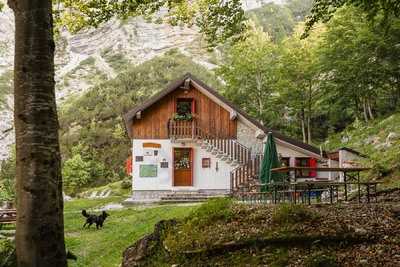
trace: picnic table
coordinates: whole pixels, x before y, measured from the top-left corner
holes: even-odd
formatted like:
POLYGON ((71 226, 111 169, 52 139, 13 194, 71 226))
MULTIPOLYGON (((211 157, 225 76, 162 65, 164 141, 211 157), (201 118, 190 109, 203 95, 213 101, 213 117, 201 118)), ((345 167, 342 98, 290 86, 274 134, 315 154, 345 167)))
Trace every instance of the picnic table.
MULTIPOLYGON (((336 172, 343 173, 343 182, 339 181, 335 181, 324 179, 317 179, 302 181, 301 183, 305 184, 308 188, 318 184, 328 186, 331 188, 337 188, 340 186, 344 186, 344 191, 345 201, 349 200, 348 199, 348 186, 354 184, 358 186, 358 192, 359 202, 361 202, 361 186, 365 186, 367 191, 368 203, 370 200, 370 190, 372 189, 376 192, 376 187, 379 182, 360 182, 360 172, 365 171, 371 168, 359 167, 281 167, 277 168, 271 169, 271 172, 284 173, 289 174, 288 181, 291 181, 290 177, 290 173, 298 171, 304 171, 327 172, 336 172)), ((294 183, 297 183, 298 178, 294 174, 294 183)))
POLYGON ((4 210, 0 210, 0 224, 11 224, 16 223, 16 215, 17 217, 16 209, 2 209, 4 210))

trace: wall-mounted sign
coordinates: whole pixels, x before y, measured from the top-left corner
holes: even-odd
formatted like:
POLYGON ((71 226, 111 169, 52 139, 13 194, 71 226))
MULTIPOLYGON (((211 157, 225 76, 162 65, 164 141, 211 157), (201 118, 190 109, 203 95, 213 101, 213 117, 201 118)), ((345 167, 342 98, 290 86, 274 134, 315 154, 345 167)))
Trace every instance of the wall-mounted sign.
POLYGON ((143 143, 143 148, 159 148, 157 149, 161 148, 161 144, 155 143, 145 142, 147 143, 143 143))
POLYGON ((202 158, 202 168, 210 168, 211 166, 211 159, 209 158, 202 158))
POLYGON ((142 162, 143 160, 143 156, 135 156, 135 161, 138 162, 142 162))
POLYGON ((157 165, 153 164, 141 164, 140 167, 139 172, 139 176, 142 177, 157 177, 157 165))

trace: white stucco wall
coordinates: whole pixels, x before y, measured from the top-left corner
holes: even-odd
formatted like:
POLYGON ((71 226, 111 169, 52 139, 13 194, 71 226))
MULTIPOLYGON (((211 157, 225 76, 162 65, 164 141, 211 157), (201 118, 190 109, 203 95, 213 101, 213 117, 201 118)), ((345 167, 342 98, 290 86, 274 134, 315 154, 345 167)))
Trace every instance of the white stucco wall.
POLYGON ((226 190, 230 189, 230 173, 234 167, 202 148, 197 144, 190 142, 184 144, 180 143, 173 143, 168 139, 147 139, 145 140, 133 140, 132 144, 133 158, 133 170, 132 174, 133 178, 132 186, 134 190, 173 190, 186 189, 190 190, 211 189, 215 189, 226 190), (173 147, 191 147, 193 150, 193 187, 173 187, 173 147), (140 164, 157 164, 157 177, 139 177, 140 164), (143 143, 156 143, 161 145, 157 156, 145 156, 144 153, 146 148, 143 148, 143 143), (202 168, 202 158, 211 158, 211 168, 202 168), (168 162, 168 168, 161 168, 159 163, 164 160, 168 162), (143 156, 143 162, 135 162, 135 156, 143 156), (216 167, 218 163, 218 171, 216 167))
MULTIPOLYGON (((192 142, 178 143, 174 143, 167 139, 136 139, 132 141, 133 161, 133 170, 132 174, 133 178, 132 186, 134 191, 141 190, 178 190, 182 189, 189 190, 199 190, 203 189, 214 190, 230 190, 230 173, 235 167, 202 148, 197 144, 192 142), (173 186, 173 147, 191 147, 193 150, 193 185, 190 187, 177 187, 173 186), (157 165, 157 177, 139 177, 140 164, 153 164, 157 165), (145 155, 146 148, 142 148, 144 142, 149 143, 156 143, 161 145, 157 156, 149 156, 145 155), (202 158, 211 158, 211 168, 202 168, 202 158), (165 160, 168 164, 168 168, 161 168, 160 163, 165 160), (143 156, 143 162, 138 162, 134 161, 136 156, 143 156)), ((238 120, 238 132, 237 137, 239 142, 248 147, 252 148, 252 155, 263 153, 265 138, 257 138, 255 129, 238 120)), ((295 166, 295 157, 311 157, 320 159, 319 155, 312 153, 308 151, 276 139, 276 143, 278 152, 282 157, 290 157, 290 166, 295 166)), ((332 178, 331 174, 326 173, 317 173, 317 177, 332 178)))
MULTIPOLYGON (((328 162, 328 166, 333 168, 335 167, 339 167, 339 162, 335 160, 329 159, 328 162)), ((329 172, 329 176, 330 180, 334 180, 338 179, 339 175, 339 172, 329 172)))

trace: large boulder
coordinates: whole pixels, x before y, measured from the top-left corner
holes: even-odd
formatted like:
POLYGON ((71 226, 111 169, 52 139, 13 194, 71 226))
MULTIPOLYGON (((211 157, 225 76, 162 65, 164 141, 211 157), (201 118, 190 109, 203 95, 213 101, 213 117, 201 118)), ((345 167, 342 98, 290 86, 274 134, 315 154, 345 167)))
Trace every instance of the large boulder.
POLYGON ((390 132, 386 138, 386 143, 392 143, 400 138, 399 134, 398 134, 394 132, 390 132))
POLYGON ((157 250, 161 248, 162 244, 161 245, 163 235, 167 229, 171 228, 177 224, 177 220, 163 220, 159 222, 155 225, 154 232, 145 236, 139 240, 134 244, 126 249, 123 253, 122 267, 142 266, 145 259, 149 256, 157 252, 157 250))

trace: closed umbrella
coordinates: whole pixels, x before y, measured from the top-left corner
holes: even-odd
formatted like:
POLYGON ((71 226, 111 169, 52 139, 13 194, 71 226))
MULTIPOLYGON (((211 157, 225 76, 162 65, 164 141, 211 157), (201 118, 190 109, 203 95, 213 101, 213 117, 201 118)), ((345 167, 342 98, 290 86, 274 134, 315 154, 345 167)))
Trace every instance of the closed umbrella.
POLYGON ((265 192, 269 190, 267 184, 273 182, 278 182, 283 180, 283 176, 279 173, 272 173, 270 169, 281 167, 275 143, 274 138, 271 132, 267 135, 267 141, 265 145, 264 155, 261 167, 260 176, 260 180, 262 184, 264 184, 261 188, 261 192, 265 192))

